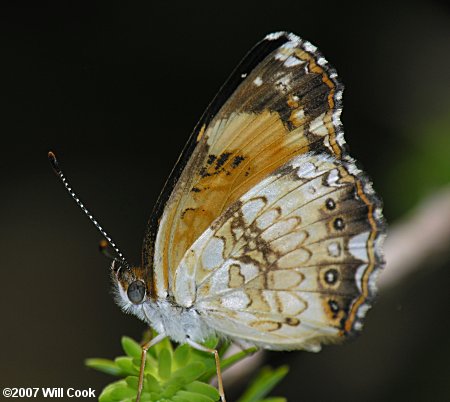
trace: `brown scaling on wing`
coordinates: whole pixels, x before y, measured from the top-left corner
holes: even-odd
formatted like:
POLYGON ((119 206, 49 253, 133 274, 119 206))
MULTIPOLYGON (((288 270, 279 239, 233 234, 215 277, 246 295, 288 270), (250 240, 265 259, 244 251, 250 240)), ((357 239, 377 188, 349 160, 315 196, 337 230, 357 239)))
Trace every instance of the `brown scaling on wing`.
POLYGON ((339 178, 336 182, 343 186, 346 190, 326 198, 320 210, 320 214, 327 223, 329 239, 323 239, 323 243, 327 250, 327 254, 322 265, 318 265, 316 270, 318 287, 321 293, 322 306, 332 325, 340 330, 339 335, 343 338, 352 331, 358 310, 362 304, 370 302, 370 292, 368 285, 370 276, 380 263, 376 261, 374 253, 374 239, 380 231, 373 217, 374 202, 370 200, 363 189, 361 178, 350 173, 345 165, 341 165, 338 169, 339 178), (366 244, 367 250, 367 266, 364 270, 360 280, 356 273, 366 262, 355 257, 350 251, 350 242, 357 236, 364 233, 368 233, 366 244))
MULTIPOLYGON (((299 59, 307 60, 309 70, 314 73, 315 73, 321 77, 322 83, 330 90, 322 92, 327 94, 326 100, 327 98, 328 107, 316 118, 322 123, 325 130, 323 132, 319 130, 317 132, 313 127, 309 126, 309 133, 314 136, 319 137, 327 136, 328 142, 336 157, 340 158, 342 155, 342 149, 337 140, 337 135, 336 128, 333 122, 333 117, 335 106, 335 102, 334 98, 336 90, 336 86, 330 76, 317 63, 315 58, 308 53, 300 49, 296 49, 295 54, 299 59)), ((308 121, 311 122, 313 118, 308 121)))
POLYGON ((161 256, 163 277, 158 284, 159 289, 168 289, 173 274, 186 251, 223 211, 262 179, 297 155, 313 150, 328 153, 340 157, 340 150, 335 147, 335 134, 332 124, 334 84, 326 71, 316 64, 312 56, 304 50, 295 48, 288 50, 303 62, 297 66, 285 66, 284 61, 275 59, 276 51, 260 63, 248 76, 224 105, 208 127, 202 127, 198 136, 198 143, 167 204, 157 240, 157 251, 161 256), (312 122, 321 129, 309 129, 312 122))
POLYGON ((355 328, 355 324, 359 310, 366 303, 371 301, 370 298, 374 296, 373 291, 370 286, 371 276, 383 266, 384 262, 383 258, 376 254, 376 243, 383 230, 382 223, 375 219, 374 212, 379 205, 379 201, 371 199, 369 195, 367 194, 363 184, 360 180, 356 180, 356 196, 367 206, 366 219, 367 224, 370 226, 370 233, 366 243, 368 262, 361 279, 361 292, 357 299, 353 301, 352 305, 343 324, 342 333, 349 333, 355 328))

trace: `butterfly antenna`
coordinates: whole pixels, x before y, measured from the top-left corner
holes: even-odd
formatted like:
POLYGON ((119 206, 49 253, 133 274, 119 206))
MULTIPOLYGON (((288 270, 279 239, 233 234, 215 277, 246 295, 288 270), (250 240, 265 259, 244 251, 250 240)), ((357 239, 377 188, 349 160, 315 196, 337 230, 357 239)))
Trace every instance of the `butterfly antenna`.
MULTIPOLYGON (((113 263, 111 269, 114 271, 116 271, 120 268, 115 266, 115 263, 118 263, 122 265, 124 264, 128 264, 128 263, 110 254, 109 249, 108 251, 109 245, 108 241, 107 241, 103 239, 99 242, 99 250, 106 258, 110 259, 113 263)), ((129 269, 129 265, 125 265, 126 268, 129 269)))
POLYGON ((48 154, 48 158, 51 164, 54 171, 60 179, 68 192, 78 205, 91 221, 99 231, 106 239, 110 246, 112 247, 119 257, 119 259, 112 256, 107 253, 106 248, 107 245, 103 242, 100 243, 100 251, 105 255, 115 261, 123 263, 127 268, 130 268, 130 264, 126 260, 120 250, 93 216, 80 200, 76 194, 72 189, 69 184, 60 167, 57 158, 53 152, 49 151, 48 154))

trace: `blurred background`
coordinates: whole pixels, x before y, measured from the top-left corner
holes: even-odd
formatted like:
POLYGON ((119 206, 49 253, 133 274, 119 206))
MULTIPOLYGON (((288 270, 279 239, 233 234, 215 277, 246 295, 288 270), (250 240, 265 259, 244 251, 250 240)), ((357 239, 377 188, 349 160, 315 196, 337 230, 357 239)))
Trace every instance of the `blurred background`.
MULTIPOLYGON (((381 281, 380 294, 360 337, 342 346, 327 346, 319 355, 303 352, 265 354, 266 361, 273 365, 290 364, 290 374, 272 394, 287 397, 289 401, 378 401, 383 400, 438 401, 450 400, 450 252, 450 198, 447 193, 450 182, 450 9, 448 1, 410 1, 361 3, 294 1, 132 2, 102 7, 93 2, 2 2, 0 6, 1 91, 0 194, 0 289, 1 329, 0 386, 94 388, 99 390, 113 379, 83 367, 85 357, 112 358, 122 353, 119 339, 126 334, 140 340, 145 324, 121 312, 111 299, 108 262, 96 249, 101 236, 75 205, 49 167, 47 150, 55 151, 75 190, 130 260, 138 264, 145 225, 161 187, 198 118, 223 82, 247 51, 266 34, 278 30, 291 30, 316 45, 336 69, 345 85, 343 122, 350 150, 373 179, 376 189, 384 200, 384 210, 393 234, 387 245, 392 258, 381 281)), ((227 390, 232 401, 240 391, 235 386, 227 390)))

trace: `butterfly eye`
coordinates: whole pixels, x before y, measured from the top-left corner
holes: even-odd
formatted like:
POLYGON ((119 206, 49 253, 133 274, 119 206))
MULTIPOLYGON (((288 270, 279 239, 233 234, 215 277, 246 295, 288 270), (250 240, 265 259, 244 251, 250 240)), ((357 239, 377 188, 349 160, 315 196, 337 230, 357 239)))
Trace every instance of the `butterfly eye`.
POLYGON ((139 280, 138 280, 131 283, 128 288, 127 293, 128 298, 132 303, 137 304, 141 303, 143 301, 146 291, 145 286, 143 282, 139 280))

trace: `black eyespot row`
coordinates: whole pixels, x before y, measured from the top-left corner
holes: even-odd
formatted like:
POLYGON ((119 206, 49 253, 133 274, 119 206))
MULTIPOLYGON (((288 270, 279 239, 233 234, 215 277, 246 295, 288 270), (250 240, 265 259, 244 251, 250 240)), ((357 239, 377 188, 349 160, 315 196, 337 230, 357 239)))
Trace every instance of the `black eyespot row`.
POLYGON ((328 198, 325 203, 326 208, 329 210, 334 210, 336 208, 336 204, 334 200, 330 198, 328 198))
POLYGON ((343 230, 345 226, 344 222, 342 218, 336 218, 333 223, 334 228, 337 230, 343 230))

